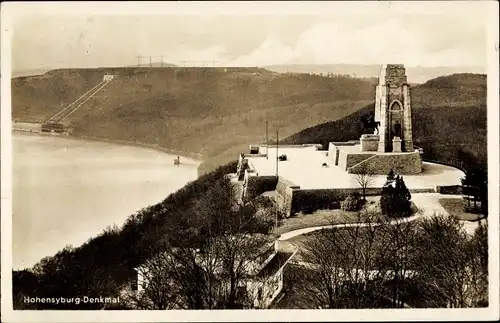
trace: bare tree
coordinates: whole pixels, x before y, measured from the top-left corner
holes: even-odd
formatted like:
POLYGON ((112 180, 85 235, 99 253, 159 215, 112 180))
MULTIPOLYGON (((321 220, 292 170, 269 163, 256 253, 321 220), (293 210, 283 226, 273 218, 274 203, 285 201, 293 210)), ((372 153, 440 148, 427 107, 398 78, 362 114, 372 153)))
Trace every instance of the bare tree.
POLYGON ((164 309, 171 305, 177 308, 190 309, 228 309, 253 306, 251 300, 246 293, 246 278, 260 261, 259 257, 262 253, 262 248, 270 242, 268 236, 262 235, 234 234, 236 235, 222 235, 210 237, 205 243, 202 249, 176 248, 165 252, 160 256, 150 259, 147 263, 147 268, 153 270, 149 272, 148 280, 149 284, 141 295, 142 303, 137 302, 138 305, 154 303, 155 309, 164 309))
POLYGON ((304 244, 303 258, 306 264, 310 267, 312 279, 308 282, 309 286, 302 289, 304 299, 313 302, 316 308, 352 308, 377 307, 379 300, 373 291, 377 290, 379 285, 383 283, 386 270, 383 263, 380 259, 384 257, 385 250, 381 241, 380 228, 377 214, 358 213, 359 222, 364 220, 365 225, 333 229, 324 229, 309 237, 304 244))
POLYGON ((180 287, 175 280, 176 276, 176 269, 177 265, 170 252, 160 252, 149 259, 137 269, 138 275, 142 278, 138 283, 138 290, 128 294, 126 300, 132 308, 150 310, 164 310, 177 308, 179 305, 179 299, 180 287))
POLYGON ((416 262, 418 275, 416 278, 421 289, 426 295, 429 307, 444 307, 455 308, 471 306, 473 298, 471 285, 472 281, 470 243, 469 239, 457 218, 450 216, 439 215, 422 221, 417 237, 418 251, 416 262))
POLYGON ((487 223, 480 223, 471 240, 470 250, 472 263, 471 264, 472 281, 471 283, 473 290, 473 306, 478 307, 483 307, 488 306, 488 262, 488 227, 487 223))
POLYGON ((389 268, 390 275, 388 275, 390 282, 387 288, 383 289, 384 295, 392 301, 392 306, 398 308, 405 307, 408 295, 408 281, 414 277, 416 268, 414 254, 417 252, 416 247, 416 239, 418 224, 416 221, 408 221, 402 218, 390 219, 386 218, 381 223, 382 239, 385 252, 384 256, 381 260, 386 267, 389 268))
POLYGON ((158 309, 170 308, 169 306, 185 309, 229 309, 252 305, 246 293, 246 278, 258 263, 265 247, 274 247, 274 237, 266 234, 270 226, 261 223, 262 219, 256 216, 253 204, 243 205, 234 205, 234 191, 227 180, 215 184, 213 189, 198 197, 190 224, 197 237, 188 243, 170 240, 170 245, 157 256, 149 259, 144 266, 147 270, 149 283, 136 306, 151 307, 158 309))
POLYGON ((355 177, 356 181, 361 188, 362 188, 362 192, 363 200, 366 200, 366 189, 373 183, 375 175, 366 165, 362 165, 356 170, 355 177))

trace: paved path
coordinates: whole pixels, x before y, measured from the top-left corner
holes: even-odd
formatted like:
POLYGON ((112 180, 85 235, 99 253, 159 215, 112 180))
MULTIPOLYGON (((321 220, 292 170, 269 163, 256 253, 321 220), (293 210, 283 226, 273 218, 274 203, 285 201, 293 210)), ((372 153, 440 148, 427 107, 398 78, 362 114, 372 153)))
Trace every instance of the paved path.
MULTIPOLYGON (((358 227, 366 227, 370 225, 375 226, 381 225, 378 223, 367 223, 361 222, 363 223, 350 223, 340 224, 321 226, 306 228, 295 230, 283 234, 277 239, 281 241, 290 239, 294 237, 306 234, 312 232, 325 229, 337 228, 358 227)), ((410 217, 402 219, 398 219, 390 221, 389 224, 394 224, 413 221, 420 217, 419 213, 410 217)))
MULTIPOLYGON (((440 214, 448 215, 448 212, 443 208, 439 202, 439 199, 444 198, 457 198, 461 199, 462 195, 444 195, 437 193, 416 193, 412 195, 412 200, 419 210, 417 214, 407 218, 393 220, 388 223, 394 224, 413 221, 420 218, 428 218, 440 214)), ((278 239, 285 249, 287 244, 281 243, 294 237, 320 230, 336 228, 359 227, 365 227, 370 224, 364 223, 347 223, 345 224, 340 224, 320 226, 298 229, 282 234, 278 239)), ((460 221, 464 224, 464 228, 469 234, 473 233, 478 224, 477 222, 473 223, 468 221, 460 221)), ((381 224, 375 223, 371 225, 379 225, 381 224)))
MULTIPOLYGON (((395 224, 414 221, 420 218, 428 218, 440 214, 450 215, 439 203, 439 199, 444 198, 463 198, 459 195, 444 195, 437 193, 416 193, 412 195, 412 200, 419 210, 416 214, 410 217, 402 219, 396 219, 389 222, 391 224, 395 224)), ((298 252, 298 246, 288 241, 289 239, 312 232, 325 229, 353 227, 365 227, 371 224, 366 223, 345 223, 347 224, 342 224, 319 226, 295 230, 282 234, 278 239, 278 247, 280 251, 289 252, 298 252)), ((464 224, 464 228, 469 234, 473 234, 474 231, 478 224, 467 221, 460 221, 464 224)), ((298 265, 306 267, 314 267, 313 264, 302 261, 301 262, 300 257, 293 262, 298 265)), ((403 303, 403 308, 411 308, 408 304, 403 303)), ((370 271, 369 274, 375 274, 376 271, 370 271)), ((373 223, 376 226, 381 224, 379 223, 373 223)), ((387 300, 392 301, 389 297, 386 297, 387 300)))
MULTIPOLYGON (((439 202, 439 199, 444 198, 453 198, 462 199, 462 195, 444 195, 437 193, 432 193, 428 194, 412 194, 412 200, 422 212, 423 217, 427 218, 432 216, 436 214, 442 214, 449 215, 449 213, 443 208, 439 202)), ((473 235, 476 229, 480 223, 483 223, 487 220, 483 219, 483 220, 474 222, 468 221, 460 221, 463 225, 464 230, 470 235, 473 235)))

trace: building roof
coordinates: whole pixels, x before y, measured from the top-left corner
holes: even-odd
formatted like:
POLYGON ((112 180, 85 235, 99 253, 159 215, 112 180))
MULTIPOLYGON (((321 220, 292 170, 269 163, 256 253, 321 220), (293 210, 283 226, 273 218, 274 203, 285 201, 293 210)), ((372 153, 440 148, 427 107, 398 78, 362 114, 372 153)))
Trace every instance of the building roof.
POLYGON ((289 261, 291 260, 291 259, 294 255, 294 253, 282 252, 278 252, 266 266, 258 273, 257 277, 260 278, 264 278, 270 276, 274 274, 289 261))
MULTIPOLYGON (((262 239, 262 244, 254 253, 256 257, 267 252, 270 248, 274 248, 275 242, 279 235, 275 234, 263 234, 259 233, 251 234, 243 233, 245 234, 238 234, 233 236, 234 239, 238 238, 249 239, 262 239)), ((197 248, 189 248, 184 250, 191 251, 196 258, 197 262, 201 263, 207 259, 202 256, 201 250, 197 248)), ((152 259, 162 253, 167 257, 171 259, 172 253, 181 249, 179 248, 173 247, 175 248, 168 250, 161 251, 154 256, 149 259, 152 259)), ((223 266, 221 258, 209 258, 213 263, 220 262, 218 266, 223 266)), ((144 265, 146 261, 141 265, 137 267, 136 266, 136 270, 145 269, 144 265)), ((255 259, 249 259, 249 261, 255 261, 255 259)))

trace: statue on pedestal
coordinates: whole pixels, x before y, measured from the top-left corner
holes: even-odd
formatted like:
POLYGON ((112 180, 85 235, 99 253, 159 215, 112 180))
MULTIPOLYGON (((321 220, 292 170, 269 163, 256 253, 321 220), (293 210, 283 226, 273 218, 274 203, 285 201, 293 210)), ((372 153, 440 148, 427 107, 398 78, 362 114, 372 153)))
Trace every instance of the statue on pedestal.
POLYGON ((394 126, 394 136, 401 138, 402 137, 401 134, 401 125, 398 120, 397 122, 396 120, 396 124, 394 126))
POLYGON ((379 129, 380 123, 379 121, 375 121, 375 118, 373 113, 371 113, 367 116, 361 116, 360 119, 363 125, 364 129, 374 129, 374 133, 376 131, 377 136, 379 133, 379 129))

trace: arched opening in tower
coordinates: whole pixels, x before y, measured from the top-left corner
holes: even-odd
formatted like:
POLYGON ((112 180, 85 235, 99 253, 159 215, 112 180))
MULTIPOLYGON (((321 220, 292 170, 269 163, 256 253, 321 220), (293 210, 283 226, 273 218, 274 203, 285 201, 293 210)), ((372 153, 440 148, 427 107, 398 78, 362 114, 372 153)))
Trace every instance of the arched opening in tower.
POLYGON ((392 141, 394 137, 398 137, 403 141, 403 111, 401 101, 396 100, 391 103, 389 110, 389 142, 388 140, 389 147, 389 151, 392 151, 392 141))

